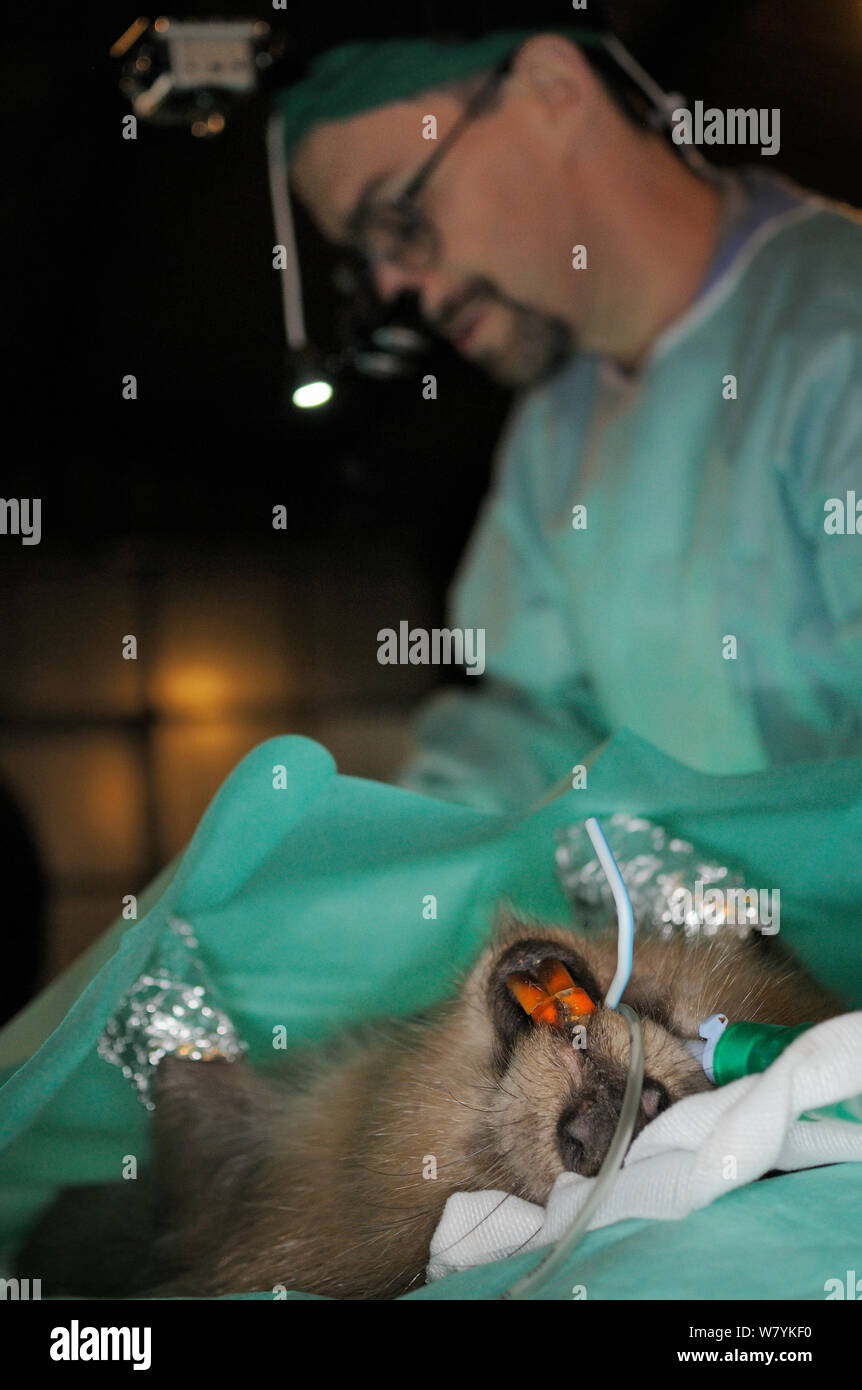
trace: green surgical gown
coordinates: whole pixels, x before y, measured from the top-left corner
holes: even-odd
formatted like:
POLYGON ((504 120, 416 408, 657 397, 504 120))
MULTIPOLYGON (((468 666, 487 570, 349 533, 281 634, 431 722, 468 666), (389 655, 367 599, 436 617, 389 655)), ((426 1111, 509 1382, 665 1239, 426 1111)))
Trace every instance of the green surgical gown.
POLYGON ((517 405, 501 449, 495 479, 454 587, 451 623, 486 631, 486 670, 476 689, 436 695, 418 722, 418 750, 399 780, 415 789, 492 810, 527 805, 570 771, 594 745, 625 727, 694 770, 719 774, 749 773, 788 762, 859 754, 862 743, 862 225, 849 210, 795 190, 737 246, 684 315, 659 337, 639 373, 626 375, 609 362, 579 356, 517 405), (846 517, 844 534, 833 530, 837 498, 846 517), (852 529, 854 494, 860 505, 859 534, 852 529))

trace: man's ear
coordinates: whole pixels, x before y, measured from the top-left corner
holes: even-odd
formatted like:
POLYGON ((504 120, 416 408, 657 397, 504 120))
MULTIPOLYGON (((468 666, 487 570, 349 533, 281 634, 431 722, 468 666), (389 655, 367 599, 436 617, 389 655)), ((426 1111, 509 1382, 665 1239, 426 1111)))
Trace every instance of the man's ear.
POLYGON ((555 126, 565 122, 567 130, 574 134, 586 119, 595 99, 597 80, 578 46, 560 35, 538 34, 528 39, 517 52, 512 69, 513 80, 541 118, 555 126))

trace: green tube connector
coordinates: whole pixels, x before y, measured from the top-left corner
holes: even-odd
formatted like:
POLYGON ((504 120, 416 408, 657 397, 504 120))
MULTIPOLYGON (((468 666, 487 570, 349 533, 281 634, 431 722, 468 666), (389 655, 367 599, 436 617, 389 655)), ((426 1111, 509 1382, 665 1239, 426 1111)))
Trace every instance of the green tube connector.
MULTIPOLYGON (((720 1086, 748 1075, 765 1071, 789 1044, 814 1025, 810 1023, 789 1027, 785 1026, 742 1022, 727 1025, 715 1042, 710 1061, 712 1076, 716 1084, 720 1086)), ((799 1118, 808 1119, 835 1118, 862 1124, 862 1095, 805 1113, 799 1118)))
POLYGON ((745 1022, 729 1024, 716 1043, 712 1061, 712 1068, 716 1084, 720 1086, 750 1074, 763 1072, 794 1039, 814 1025, 808 1023, 792 1027, 745 1022))

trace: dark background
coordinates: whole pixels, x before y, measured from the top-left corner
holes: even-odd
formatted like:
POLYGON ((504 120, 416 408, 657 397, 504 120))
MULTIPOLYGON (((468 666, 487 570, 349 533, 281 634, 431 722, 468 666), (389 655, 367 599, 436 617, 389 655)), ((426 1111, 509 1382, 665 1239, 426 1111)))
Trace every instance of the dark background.
MULTIPOLYGON (((7 152, 0 194, 6 270, 5 445, 0 496, 42 498, 42 543, 34 548, 0 535, 0 813, 7 944, 17 942, 22 965, 9 973, 0 1013, 20 1007, 35 984, 56 974, 117 916, 122 894, 139 891, 186 842, 220 781, 245 752, 272 733, 303 732, 330 746, 343 772, 390 777, 409 749, 408 716, 427 689, 452 673, 376 664, 376 631, 404 619, 429 628, 443 621, 445 592, 483 493, 508 398, 441 345, 426 368, 438 374, 438 400, 423 401, 419 383, 346 383, 330 406, 303 416, 289 405, 263 141, 265 95, 235 109, 222 136, 208 141, 141 123, 137 142, 119 136, 126 105, 108 49, 138 13, 116 4, 82 16, 69 6, 53 21, 24 10, 5 16, 0 110, 7 152), (130 371, 138 378, 139 400, 122 401, 120 379, 130 371), (121 638, 138 636, 139 661, 120 660, 121 638), (288 531, 271 530, 272 506, 288 507, 288 531)), ((620 36, 657 81, 711 106, 781 107, 781 150, 775 159, 719 147, 705 151, 715 163, 748 158, 835 198, 862 204, 860 81, 862 10, 856 0, 683 3, 673 0, 633 0, 604 6, 620 36)), ((281 78, 299 53, 342 39, 445 27, 454 15, 506 25, 570 22, 567 4, 297 6, 282 12, 245 0, 215 9, 196 0, 169 11, 177 17, 264 17, 293 44, 281 78)), ((334 346, 333 258, 313 229, 300 219, 299 238, 310 331, 325 349, 334 346)))

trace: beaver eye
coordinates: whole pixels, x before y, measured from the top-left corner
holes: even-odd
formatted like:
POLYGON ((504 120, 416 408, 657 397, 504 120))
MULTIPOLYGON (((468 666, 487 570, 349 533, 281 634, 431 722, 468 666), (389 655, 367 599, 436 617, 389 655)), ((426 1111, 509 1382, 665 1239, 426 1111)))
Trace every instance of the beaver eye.
POLYGON ((635 991, 627 991, 625 997, 627 1003, 644 1019, 649 1020, 675 1036, 683 1036, 675 1026, 672 1006, 667 998, 661 997, 640 995, 635 991))

